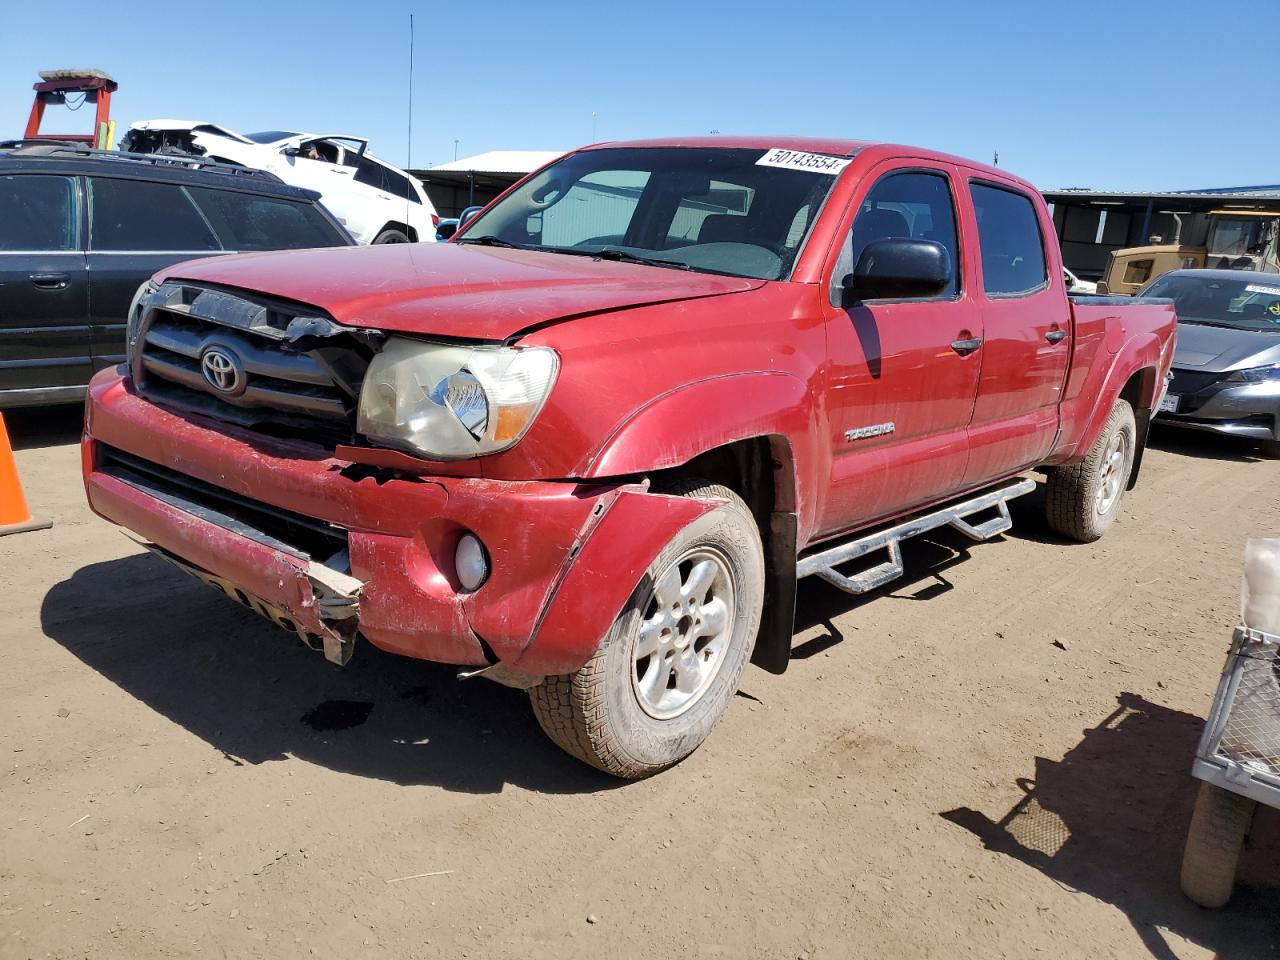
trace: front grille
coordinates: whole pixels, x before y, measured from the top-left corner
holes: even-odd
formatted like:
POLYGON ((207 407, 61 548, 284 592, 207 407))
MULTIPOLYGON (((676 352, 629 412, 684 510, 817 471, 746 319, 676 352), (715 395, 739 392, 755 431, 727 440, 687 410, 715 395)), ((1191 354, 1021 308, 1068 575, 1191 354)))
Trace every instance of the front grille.
POLYGON ((340 327, 314 310, 266 301, 227 291, 169 281, 141 303, 142 318, 131 361, 140 392, 154 399, 275 435, 292 436, 329 444, 352 441, 355 405, 369 352, 360 348, 359 332, 340 327))
POLYGON ((120 480, 169 505, 276 550, 322 563, 347 549, 347 530, 327 522, 245 497, 104 444, 98 444, 96 470, 120 480))

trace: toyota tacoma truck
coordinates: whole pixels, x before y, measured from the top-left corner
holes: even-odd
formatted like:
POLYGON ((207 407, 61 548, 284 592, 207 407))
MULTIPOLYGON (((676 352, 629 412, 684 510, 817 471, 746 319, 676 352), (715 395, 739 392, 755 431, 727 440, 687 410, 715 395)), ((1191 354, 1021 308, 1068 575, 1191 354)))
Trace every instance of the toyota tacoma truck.
POLYGON ((590 145, 538 170, 467 221, 450 243, 254 254, 186 263, 163 270, 138 291, 127 317, 128 363, 95 376, 87 403, 82 463, 90 506, 169 560, 344 664, 359 641, 526 689, 539 724, 569 754, 623 779, 647 776, 678 762, 701 744, 726 708, 749 660, 774 673, 787 668, 798 578, 812 576, 859 595, 900 575, 902 539, 944 525, 983 541, 1010 527, 1008 500, 1035 489, 1027 471, 1044 470, 1048 524, 1067 540, 1091 541, 1107 530, 1133 482, 1173 356, 1175 317, 1170 301, 1068 297, 1051 219, 1037 190, 1006 172, 927 150, 836 139, 703 138, 590 145))

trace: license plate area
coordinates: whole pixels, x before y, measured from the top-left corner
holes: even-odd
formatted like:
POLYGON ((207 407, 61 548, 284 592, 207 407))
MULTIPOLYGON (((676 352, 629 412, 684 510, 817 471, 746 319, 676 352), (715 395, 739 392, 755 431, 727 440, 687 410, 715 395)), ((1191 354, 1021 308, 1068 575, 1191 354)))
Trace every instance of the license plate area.
POLYGON ((1160 402, 1158 412, 1165 413, 1177 413, 1180 403, 1180 396, 1175 394, 1166 393, 1160 402))

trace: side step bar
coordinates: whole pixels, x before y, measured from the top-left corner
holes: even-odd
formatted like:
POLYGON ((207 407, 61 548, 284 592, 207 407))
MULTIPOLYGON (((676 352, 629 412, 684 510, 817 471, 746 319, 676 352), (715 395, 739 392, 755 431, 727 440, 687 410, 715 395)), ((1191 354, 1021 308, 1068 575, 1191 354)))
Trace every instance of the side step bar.
POLYGON ((1034 480, 1024 479, 998 489, 917 517, 874 534, 839 544, 821 552, 800 558, 797 570, 798 578, 815 575, 849 594, 859 595, 880 587, 900 577, 904 571, 901 555, 901 541, 944 526, 950 526, 975 541, 984 541, 1010 529, 1012 524, 1007 505, 1009 500, 1032 492, 1037 487, 1034 480), (835 567, 880 549, 888 549, 889 560, 850 577, 840 573, 835 567), (992 508, 998 509, 998 515, 976 525, 968 522, 967 517, 992 508))

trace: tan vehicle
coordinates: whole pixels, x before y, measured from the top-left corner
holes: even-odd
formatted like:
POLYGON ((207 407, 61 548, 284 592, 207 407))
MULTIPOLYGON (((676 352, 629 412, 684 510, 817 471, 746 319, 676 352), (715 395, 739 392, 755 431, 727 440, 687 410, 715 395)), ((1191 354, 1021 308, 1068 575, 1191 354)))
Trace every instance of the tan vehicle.
MULTIPOLYGON (((1113 252, 1102 280, 1098 284, 1098 293, 1132 295, 1152 280, 1172 270, 1190 268, 1236 269, 1280 274, 1280 250, 1277 245, 1280 234, 1280 210, 1262 211, 1216 210, 1206 215, 1195 216, 1185 228, 1187 243, 1176 237, 1174 243, 1120 249, 1113 252)), ((1175 214, 1180 223, 1179 234, 1184 230, 1180 217, 1175 214)))

